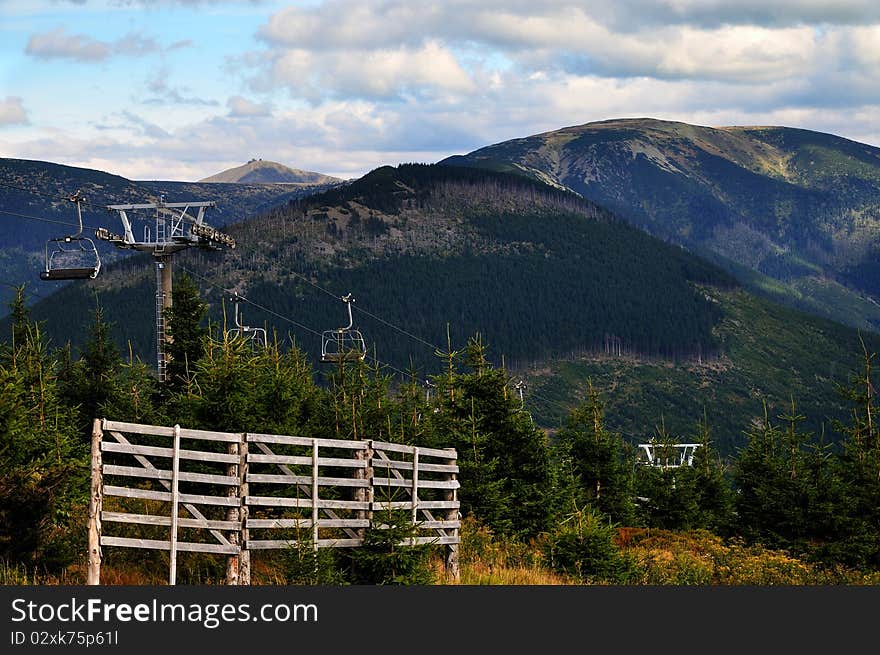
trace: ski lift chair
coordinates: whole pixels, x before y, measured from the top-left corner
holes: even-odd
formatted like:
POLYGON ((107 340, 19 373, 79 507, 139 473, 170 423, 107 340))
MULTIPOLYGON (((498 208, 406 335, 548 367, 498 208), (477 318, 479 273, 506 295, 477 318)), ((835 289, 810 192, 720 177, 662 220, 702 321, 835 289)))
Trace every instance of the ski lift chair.
POLYGON ((78 231, 74 234, 51 239, 45 245, 45 265, 44 270, 40 272, 40 278, 47 281, 93 279, 98 276, 101 266, 101 262, 96 246, 92 240, 82 235, 83 226, 80 206, 84 199, 80 194, 74 194, 69 197, 70 201, 76 204, 78 224, 78 231))
POLYGON ((236 292, 231 299, 234 304, 234 320, 235 328, 229 331, 230 338, 243 338, 249 340, 253 345, 264 347, 267 345, 267 334, 265 328, 253 327, 241 324, 239 310, 239 303, 243 300, 236 292))
POLYGON ((363 361, 366 355, 366 346, 362 334, 357 329, 353 329, 353 321, 351 305, 354 301, 350 293, 340 299, 347 305, 349 322, 347 326, 323 332, 322 337, 321 361, 327 363, 363 361))

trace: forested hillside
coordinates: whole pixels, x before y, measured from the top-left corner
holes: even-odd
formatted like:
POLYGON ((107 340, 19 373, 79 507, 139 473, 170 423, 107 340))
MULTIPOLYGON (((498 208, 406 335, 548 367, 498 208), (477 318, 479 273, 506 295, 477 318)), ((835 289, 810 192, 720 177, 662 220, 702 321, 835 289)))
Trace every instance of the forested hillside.
MULTIPOLYGON (((665 468, 638 464, 633 444, 610 428, 606 397, 616 395, 589 385, 552 439, 539 429, 511 391, 508 371, 489 363, 490 351, 475 338, 456 351, 437 352, 438 372, 430 376, 435 393, 425 395, 418 379, 395 384, 376 363, 352 362, 319 375, 297 348, 261 347, 202 325, 207 310, 195 285, 184 278, 178 284, 168 320, 176 366, 160 386, 148 367, 122 357, 110 339, 101 310, 92 315, 82 356, 52 347, 19 298, 7 342, 0 347, 0 490, 17 501, 0 507, 0 581, 6 584, 45 581, 82 584, 85 559, 85 520, 89 495, 89 442, 93 417, 214 430, 261 432, 319 438, 372 438, 427 447, 454 447, 458 454, 462 532, 462 581, 469 583, 708 585, 876 584, 880 577, 880 448, 872 352, 863 353, 861 375, 844 389, 849 417, 831 428, 841 445, 833 448, 825 441, 831 433, 809 431, 795 402, 779 417, 767 413, 747 427, 744 446, 734 456, 718 457, 714 424, 705 416, 696 418, 686 439, 698 446, 691 466, 665 468)), ((312 550, 307 544, 274 553, 255 551, 251 563, 257 584, 442 584, 434 547, 409 545, 396 523, 369 529, 365 547, 312 550)), ((162 551, 104 547, 104 582, 150 584, 160 582, 168 560, 162 551)), ((185 584, 220 584, 225 580, 225 557, 184 551, 178 555, 177 580, 185 584)), ((651 435, 659 457, 681 441, 661 422, 651 435)), ((119 529, 130 538, 162 538, 162 526, 129 524, 119 529)))
POLYGON ((783 127, 709 127, 649 119, 620 119, 584 124, 492 145, 442 162, 516 172, 572 190, 611 209, 621 217, 662 238, 689 246, 736 274, 740 280, 783 303, 854 326, 877 331, 880 321, 877 233, 880 228, 880 149, 829 134, 783 127))
MULTIPOLYGON (((224 253, 189 253, 176 257, 177 273, 187 271, 203 290, 215 324, 232 327, 231 292, 236 291, 251 301, 240 306, 243 323, 276 330, 282 341, 288 334, 313 362, 319 362, 321 331, 345 325, 348 319, 340 295, 353 293, 355 325, 364 333, 370 353, 399 379, 412 370, 420 380, 437 371, 436 349, 459 348, 477 334, 488 345, 490 359, 527 383, 527 406, 541 426, 555 429, 582 396, 589 377, 610 396, 612 426, 639 440, 663 420, 676 434, 685 434, 704 410, 711 412, 722 451, 732 453, 767 401, 772 416, 782 411, 794 396, 814 430, 847 413, 837 389, 860 364, 860 343, 856 331, 782 308, 739 291, 732 277, 679 247, 663 243, 623 223, 603 209, 567 193, 519 177, 451 167, 403 166, 381 168, 348 186, 281 207, 230 228, 240 246, 224 253)), ((33 308, 55 343, 79 342, 85 332, 71 325, 84 324, 99 301, 118 344, 153 362, 154 274, 148 259, 134 258, 111 269, 94 282, 70 288, 33 308)))
MULTIPOLYGON (((76 208, 66 198, 79 191, 87 201, 82 205, 84 236, 93 237, 95 228, 102 226, 120 232, 119 219, 105 209, 107 205, 156 202, 162 197, 169 202, 196 200, 217 202, 217 209, 209 210, 206 220, 215 226, 223 226, 256 215, 290 199, 322 189, 328 185, 220 184, 205 184, 169 181, 133 181, 106 172, 40 161, 16 159, 0 159, 0 224, 5 239, 0 253, 0 291, 0 315, 6 314, 6 305, 14 296, 14 286, 23 282, 38 283, 43 264, 46 240, 76 232, 76 208)), ((98 242, 100 256, 108 263, 129 255, 131 251, 121 251, 108 244, 98 242)), ((42 295, 64 286, 63 282, 41 283, 42 295)), ((143 225, 138 225, 138 238, 142 237, 143 225)))

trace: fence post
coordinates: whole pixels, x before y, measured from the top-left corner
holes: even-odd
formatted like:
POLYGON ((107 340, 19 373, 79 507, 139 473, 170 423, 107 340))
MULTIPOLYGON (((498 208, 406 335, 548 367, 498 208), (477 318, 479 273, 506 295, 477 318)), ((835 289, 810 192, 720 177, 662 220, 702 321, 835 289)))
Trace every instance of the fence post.
MULTIPOLYGON (((455 582, 460 582, 459 549, 459 543, 448 544, 446 548, 445 567, 446 574, 455 582)), ((450 521, 459 521, 459 512, 458 508, 448 508, 445 513, 445 520, 450 521)), ((443 495, 446 501, 457 501, 457 489, 451 489, 445 491, 443 495)), ((447 474, 447 480, 454 481, 458 478, 454 472, 447 474)), ((449 465, 457 465, 457 459, 449 459, 444 462, 449 465)), ((459 527, 452 530, 452 536, 459 537, 460 531, 459 527)))
POLYGON ((318 504, 319 496, 318 475, 319 471, 318 458, 318 444, 316 439, 313 439, 312 446, 312 488, 311 497, 312 505, 312 544, 313 550, 317 551, 319 535, 318 527, 319 523, 319 513, 318 504))
POLYGON ((372 527, 373 515, 373 505, 375 496, 374 489, 374 469, 373 465, 374 451, 374 442, 372 439, 367 441, 367 449, 365 455, 367 464, 363 474, 368 481, 368 485, 366 488, 366 497, 365 499, 368 504, 365 518, 369 521, 370 528, 372 527))
POLYGON ((101 531, 101 516, 103 499, 102 494, 103 490, 101 445, 103 433, 101 419, 94 418, 91 445, 91 481, 88 517, 88 556, 87 585, 99 585, 102 556, 100 541, 101 531))
MULTIPOLYGON (((419 471, 419 447, 413 447, 413 465, 411 485, 411 521, 413 529, 411 533, 411 545, 415 545, 416 529, 418 514, 418 493, 419 471)), ((390 468, 389 470, 389 478, 390 476, 390 468)))
POLYGON ((171 511, 170 544, 170 552, 169 585, 176 585, 177 560, 177 544, 179 515, 179 474, 180 428, 179 424, 175 424, 174 429, 172 468, 171 511))
MULTIPOLYGON (((367 487, 355 487, 353 495, 353 501, 361 503, 367 502, 368 492, 367 487)), ((364 447, 356 452, 355 456, 357 460, 366 461, 368 457, 368 443, 363 441, 364 447)), ((355 469, 354 477, 358 480, 367 480, 366 468, 355 469)), ((361 509, 355 510, 355 518, 359 520, 365 520, 367 517, 367 510, 361 509)), ((355 529, 360 539, 363 539, 367 533, 365 527, 359 527, 355 529)))
MULTIPOLYGON (((229 543, 239 546, 239 553, 231 554, 227 557, 226 580, 227 585, 239 585, 240 534, 241 530, 240 511, 241 478, 239 476, 239 463, 232 463, 227 466, 226 474, 237 479, 237 485, 227 487, 227 496, 239 500, 238 506, 227 508, 226 520, 235 522, 238 527, 227 532, 229 543)), ((227 453, 234 456, 239 456, 240 452, 239 443, 230 442, 227 448, 227 453)))
POLYGON ((249 485, 247 481, 248 469, 248 456, 249 446, 246 433, 242 433, 239 448, 239 486, 240 506, 239 511, 240 527, 239 578, 239 585, 247 586, 251 584, 251 563, 249 545, 249 532, 248 525, 249 509, 247 503, 247 497, 249 493, 249 485))

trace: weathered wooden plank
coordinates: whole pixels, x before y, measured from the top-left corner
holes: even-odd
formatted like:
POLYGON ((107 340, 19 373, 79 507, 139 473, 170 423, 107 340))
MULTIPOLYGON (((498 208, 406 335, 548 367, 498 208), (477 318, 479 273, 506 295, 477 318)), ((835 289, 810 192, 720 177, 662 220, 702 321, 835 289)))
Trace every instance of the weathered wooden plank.
POLYGON ((235 507, 239 506, 239 499, 235 498, 193 494, 179 494, 179 503, 187 503, 231 507, 235 507))
MULTIPOLYGON (((168 502, 172 502, 172 493, 168 492, 120 487, 105 484, 104 491, 105 496, 112 496, 153 500, 168 502)), ((178 494, 178 502, 185 503, 225 506, 239 506, 236 498, 214 496, 191 494, 178 494)))
MULTIPOLYGON (((288 498, 257 496, 248 496, 245 500, 246 504, 250 506, 287 507, 307 508, 311 509, 314 501, 310 498, 288 498)), ((364 510, 369 509, 369 503, 346 500, 337 500, 319 499, 316 506, 320 509, 330 508, 339 509, 364 510)))
MULTIPOLYGON (((297 540, 250 540, 247 545, 248 550, 263 550, 297 548, 297 540)), ((444 545, 460 543, 459 537, 418 537, 402 541, 400 546, 419 545, 444 545)), ((363 539, 358 538, 336 539, 319 539, 317 543, 318 547, 358 547, 363 545, 363 539)), ((311 542, 303 542, 304 546, 312 547, 311 542)))
MULTIPOLYGON (((264 550, 279 550, 294 549, 299 546, 297 540, 257 540, 251 539, 246 544, 247 551, 264 550)), ((312 546, 310 540, 306 539, 301 544, 311 550, 312 546)))
MULTIPOLYGON (((134 444, 127 444, 104 441, 102 445, 102 451, 141 455, 148 455, 173 459, 173 448, 158 447, 134 444)), ((238 463, 238 457, 222 453, 213 453, 180 449, 179 459, 225 463, 238 463)))
MULTIPOLYGON (((133 434, 174 437, 174 427, 157 426, 113 421, 105 421, 105 430, 125 432, 133 434)), ((208 431, 180 428, 180 438, 226 442, 238 442, 241 434, 212 431, 208 431)))
MULTIPOLYGON (((298 476, 267 474, 252 474, 248 473, 248 481, 254 483, 293 484, 311 484, 312 479, 311 476, 298 476)), ((327 486, 364 487, 369 486, 369 481, 360 479, 350 478, 324 477, 318 477, 318 486, 327 486)))
POLYGON ((250 508, 243 502, 249 493, 249 484, 247 480, 248 467, 247 459, 250 446, 244 433, 239 446, 239 459, 238 472, 241 482, 238 491, 238 498, 239 502, 238 517, 240 521, 239 543, 242 549, 238 558, 239 584, 247 586, 251 584, 251 553, 245 548, 249 538, 249 531, 247 524, 250 508))
POLYGON ((171 515, 170 540, 170 548, 169 585, 176 585, 176 578, 178 543, 179 505, 180 500, 179 485, 180 441, 180 425, 174 425, 174 431, 172 467, 171 494, 172 498, 171 515))
MULTIPOLYGON (((452 473, 459 473, 459 468, 455 465, 451 465, 424 463, 420 461, 419 464, 419 470, 423 472, 452 473)), ((407 471, 412 470, 413 466, 412 462, 384 459, 386 460, 378 459, 374 461, 374 467, 380 467, 407 471)))
MULTIPOLYGON (((172 480, 172 471, 157 469, 146 469, 142 467, 132 467, 112 465, 105 465, 103 469, 104 475, 115 475, 148 479, 172 480)), ((187 472, 179 472, 179 481, 196 482, 233 486, 238 486, 239 482, 237 477, 210 474, 187 472)))
MULTIPOLYGON (((206 518, 196 506, 190 503, 184 503, 184 509, 197 519, 206 520, 206 518)), ((133 458, 146 469, 154 469, 156 468, 147 458, 140 455, 134 455, 133 458)), ((211 530, 211 534, 223 545, 231 545, 230 542, 220 530, 211 530)), ((125 436, 118 432, 113 432, 112 435, 119 443, 131 445, 125 436)), ((171 485, 170 481, 162 480, 158 481, 165 489, 170 489, 171 485)))
MULTIPOLYGON (((265 443, 254 442, 258 449, 265 454, 273 454, 271 450, 265 443)), ((277 468, 287 475, 294 475, 293 471, 285 465, 281 464, 276 464, 277 468)), ((321 511, 332 519, 339 518, 337 514, 331 509, 325 508, 321 511)), ((307 484, 298 485, 298 490, 308 496, 311 490, 307 484)), ((351 529, 347 528, 342 529, 352 538, 359 538, 358 533, 351 529)), ((243 497, 248 495, 247 489, 248 483, 244 481, 241 493, 243 497)), ((246 454, 248 450, 248 444, 247 441, 242 445, 246 454)), ((246 512, 248 508, 245 504, 242 511, 246 512)), ((247 468, 244 463, 242 469, 247 468)), ((356 452, 356 456, 360 454, 356 452)), ((367 491, 369 494, 369 487, 367 491)))
MULTIPOLYGON (((418 489, 458 489, 460 485, 457 481, 418 480, 418 489)), ((374 487, 404 487, 411 488, 414 482, 408 479, 388 478, 374 478, 374 487)), ((421 463, 418 468, 421 469, 421 463)))
MULTIPOLYGON (((435 509, 457 509, 460 505, 459 501, 428 501, 420 500, 418 503, 418 510, 435 509)), ((398 501, 390 502, 376 501, 372 503, 372 511, 379 511, 393 509, 411 509, 412 505, 412 501, 398 501)))
MULTIPOLYGON (((311 529, 312 525, 312 519, 248 519, 247 527, 255 529, 311 529)), ((355 528, 362 528, 369 527, 369 521, 364 519, 329 519, 321 518, 319 521, 319 527, 324 528, 342 528, 346 527, 355 528)))
POLYGON ((454 520, 429 520, 425 521, 418 522, 418 528, 423 529, 440 529, 444 530, 451 529, 459 529, 461 524, 460 521, 454 520))
MULTIPOLYGON (((448 460, 457 459, 457 453, 454 448, 446 449, 439 449, 418 447, 420 456, 425 457, 436 457, 448 460)), ((408 454, 412 454, 416 447, 402 444, 374 441, 372 446, 376 450, 380 450, 390 452, 396 452, 408 454)))
MULTIPOLYGON (((169 540, 160 540, 138 539, 110 536, 101 536, 101 545, 148 549, 165 550, 170 550, 171 545, 169 540)), ((230 545, 213 544, 190 542, 177 542, 177 551, 210 553, 221 554, 236 554, 240 551, 238 546, 230 545)))
POLYGON ((143 499, 150 500, 155 500, 167 502, 171 502, 171 492, 163 492, 150 490, 134 489, 109 485, 104 485, 104 496, 111 496, 143 499))
POLYGON ((189 429, 181 429, 181 438, 185 439, 220 442, 231 443, 239 443, 241 436, 237 433, 231 433, 212 431, 208 431, 189 429))
POLYGON ((313 548, 317 549, 319 546, 318 542, 319 536, 319 487, 318 483, 319 467, 319 447, 317 442, 313 442, 312 449, 312 483, 311 488, 312 510, 312 538, 313 548))
MULTIPOLYGON (((165 526, 171 526, 171 516, 163 516, 134 514, 104 511, 101 516, 104 522, 165 526)), ((194 528, 224 530, 237 530, 239 526, 239 521, 217 520, 207 520, 180 518, 178 524, 182 528, 194 528)))
POLYGON ((439 536, 417 537, 412 539, 408 539, 403 542, 402 545, 443 545, 456 544, 460 543, 460 538, 457 536, 439 536))
MULTIPOLYGON (((226 521, 236 526, 228 532, 228 539, 231 544, 238 545, 240 541, 242 526, 240 511, 240 502, 241 484, 245 481, 240 474, 240 463, 241 459, 240 446, 245 439, 245 435, 240 433, 238 442, 231 442, 227 444, 227 454, 239 457, 239 464, 226 464, 225 474, 236 479, 236 485, 228 487, 226 491, 227 497, 236 499, 238 506, 234 507, 227 507, 225 517, 226 521)), ((226 585, 235 586, 239 585, 240 562, 240 554, 235 555, 228 555, 226 559, 226 585)))
POLYGON ((173 437, 174 433, 173 427, 157 426, 131 423, 114 421, 110 421, 105 419, 103 425, 105 431, 118 431, 136 434, 141 434, 158 436, 173 437))
POLYGON ((270 443, 311 447, 313 443, 317 443, 318 446, 324 448, 334 448, 360 450, 366 448, 366 442, 353 440, 343 440, 301 437, 284 435, 258 434, 247 433, 247 438, 249 442, 270 443))
MULTIPOLYGON (((252 540, 247 543, 248 550, 280 550, 296 548, 300 545, 296 540, 252 540)), ((363 539, 357 538, 349 538, 345 539, 319 539, 316 546, 322 548, 333 547, 357 547, 363 545, 363 539)), ((312 542, 307 540, 302 542, 303 547, 313 548, 312 542)))
POLYGON ((363 539, 359 538, 352 538, 348 539, 319 539, 317 542, 318 547, 358 547, 363 545, 363 539))
MULTIPOLYGON (((308 456, 270 455, 248 454, 248 462, 252 464, 256 463, 293 465, 312 466, 312 457, 308 456)), ((365 462, 361 460, 341 458, 321 457, 318 460, 318 466, 330 466, 344 468, 365 468, 365 462)))

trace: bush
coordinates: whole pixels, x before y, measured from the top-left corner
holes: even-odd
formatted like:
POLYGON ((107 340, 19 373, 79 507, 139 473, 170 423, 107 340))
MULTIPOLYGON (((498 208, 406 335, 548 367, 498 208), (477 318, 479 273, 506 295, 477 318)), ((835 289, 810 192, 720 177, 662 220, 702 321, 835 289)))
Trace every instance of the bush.
POLYGON ((430 564, 430 546, 414 546, 406 545, 407 540, 417 535, 417 528, 411 523, 409 512, 390 510, 376 515, 374 526, 366 531, 363 546, 353 550, 353 580, 355 584, 394 585, 423 585, 435 583, 434 572, 430 564))
POLYGON ((634 562, 620 551, 614 542, 618 531, 606 516, 590 507, 572 514, 548 535, 543 547, 546 558, 553 570, 570 575, 576 576, 585 582, 616 584, 626 584, 637 574, 634 562))

